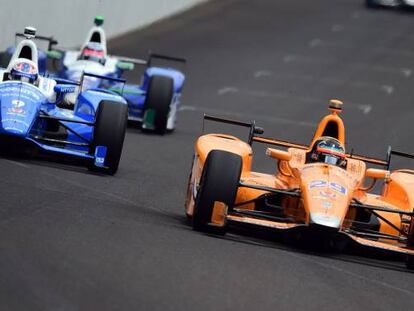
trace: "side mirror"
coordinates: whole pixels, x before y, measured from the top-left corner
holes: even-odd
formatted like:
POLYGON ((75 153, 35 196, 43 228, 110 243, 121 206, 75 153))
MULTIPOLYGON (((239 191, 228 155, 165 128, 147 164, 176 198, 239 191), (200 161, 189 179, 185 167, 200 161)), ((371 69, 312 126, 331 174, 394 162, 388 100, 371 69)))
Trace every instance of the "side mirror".
POLYGON ((132 71, 134 68, 134 63, 122 61, 118 61, 116 65, 117 69, 119 69, 125 71, 132 71))
POLYGON ((292 157, 290 153, 286 151, 271 148, 267 148, 266 152, 266 156, 267 155, 275 159, 278 159, 284 161, 290 161, 292 157))
POLYGON ((369 177, 375 179, 381 179, 388 180, 390 176, 390 171, 381 169, 369 168, 368 168, 365 173, 365 177, 369 177))
POLYGON ((54 50, 50 50, 46 52, 48 58, 56 60, 58 60, 62 59, 63 55, 63 53, 59 51, 54 50))
POLYGON ((64 84, 57 84, 56 86, 55 84, 54 90, 56 93, 61 94, 74 93, 76 89, 77 86, 76 85, 64 84))

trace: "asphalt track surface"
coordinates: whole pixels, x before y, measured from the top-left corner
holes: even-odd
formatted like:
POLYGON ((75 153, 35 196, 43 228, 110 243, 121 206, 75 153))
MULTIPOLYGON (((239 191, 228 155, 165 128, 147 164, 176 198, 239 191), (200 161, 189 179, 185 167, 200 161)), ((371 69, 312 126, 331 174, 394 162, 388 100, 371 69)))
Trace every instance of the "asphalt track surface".
MULTIPOLYGON (((339 98, 345 101, 344 113, 349 147, 360 153, 384 157, 387 145, 413 153, 414 79, 414 14, 387 10, 366 10, 360 0, 277 0, 220 0, 201 6, 186 13, 112 41, 110 47, 111 53, 134 57, 142 56, 149 50, 185 57, 189 60, 186 70, 188 77, 177 131, 170 135, 160 136, 144 134, 132 127, 128 130, 119 172, 113 177, 94 175, 81 167, 36 159, 0 158, 0 310, 405 310, 414 307, 414 274, 406 271, 403 262, 347 252, 343 254, 324 254, 294 248, 279 241, 236 232, 220 238, 194 232, 185 221, 183 208, 187 178, 191 162, 193 141, 201 132, 202 112, 245 120, 254 119, 266 129, 266 135, 308 143, 318 119, 325 113, 328 99, 339 98)), ((255 165, 257 169, 274 169, 273 161, 258 155, 255 165)), ((257 154, 263 155, 264 148, 257 148, 257 154)))

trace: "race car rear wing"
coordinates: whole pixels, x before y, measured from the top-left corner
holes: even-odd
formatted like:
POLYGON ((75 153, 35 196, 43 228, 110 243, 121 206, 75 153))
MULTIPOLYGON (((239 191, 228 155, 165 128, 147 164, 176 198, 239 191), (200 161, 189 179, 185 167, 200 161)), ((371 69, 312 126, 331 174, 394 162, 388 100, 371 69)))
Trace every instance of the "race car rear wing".
POLYGON ((154 53, 150 53, 149 56, 147 64, 148 68, 152 66, 154 60, 157 59, 169 61, 176 62, 184 64, 186 64, 186 59, 182 58, 175 57, 159 54, 154 53))
POLYGON ((244 127, 250 128, 248 139, 249 146, 250 145, 252 145, 255 135, 256 134, 263 134, 264 132, 263 128, 256 126, 255 121, 253 121, 249 123, 236 120, 229 119, 217 117, 205 114, 204 114, 203 118, 203 122, 202 131, 204 134, 204 130, 205 126, 204 121, 210 121, 228 124, 244 127))
POLYGON ((116 58, 121 62, 131 63, 137 65, 146 66, 147 68, 152 66, 155 59, 181 63, 186 65, 186 59, 182 58, 153 53, 150 52, 147 60, 137 58, 133 58, 120 56, 113 56, 116 58))
MULTIPOLYGON (((52 50, 53 46, 57 45, 58 43, 58 41, 51 36, 50 37, 38 35, 36 35, 34 39, 37 40, 47 41, 48 43, 48 50, 52 50)), ((24 38, 27 36, 23 33, 15 33, 15 45, 17 45, 17 38, 23 37, 24 38)))
MULTIPOLYGON (((296 148, 304 150, 308 150, 309 146, 307 145, 269 138, 261 136, 256 136, 264 133, 264 129, 260 127, 256 126, 256 121, 246 122, 213 116, 204 114, 203 123, 203 133, 204 131, 204 121, 206 120, 223 123, 250 128, 248 140, 249 145, 251 145, 255 142, 277 146, 289 148, 296 148)), ((370 164, 382 166, 388 170, 391 164, 391 159, 393 155, 410 159, 414 159, 414 155, 394 150, 389 146, 387 152, 386 160, 356 154, 352 153, 346 155, 350 158, 360 160, 370 164)))

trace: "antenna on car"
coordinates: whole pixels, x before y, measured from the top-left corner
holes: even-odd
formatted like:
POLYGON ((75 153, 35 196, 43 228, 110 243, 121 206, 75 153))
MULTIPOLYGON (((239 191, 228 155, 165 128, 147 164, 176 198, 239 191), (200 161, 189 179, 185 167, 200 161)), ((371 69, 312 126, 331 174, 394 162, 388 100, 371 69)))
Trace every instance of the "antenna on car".
POLYGON ((36 28, 29 26, 27 27, 25 27, 24 32, 25 33, 23 33, 26 39, 31 39, 35 38, 36 34, 36 28))

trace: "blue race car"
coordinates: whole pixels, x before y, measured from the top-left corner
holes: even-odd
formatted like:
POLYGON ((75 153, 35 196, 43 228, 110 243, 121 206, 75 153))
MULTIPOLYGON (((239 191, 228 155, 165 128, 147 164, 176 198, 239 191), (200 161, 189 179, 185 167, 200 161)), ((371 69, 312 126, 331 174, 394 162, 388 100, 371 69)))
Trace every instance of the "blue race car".
MULTIPOLYGON (((25 30, 26 39, 18 44, 6 69, 0 69, 0 100, 1 104, 0 127, 0 142, 13 145, 13 150, 17 147, 30 145, 50 153, 69 156, 81 159, 91 170, 112 175, 117 171, 122 151, 127 122, 127 103, 123 97, 113 92, 102 89, 94 89, 82 90, 82 84, 60 79, 52 79, 39 75, 37 47, 33 41, 36 30, 28 26, 25 30)), ((115 83, 122 83, 121 79, 116 79, 115 83)), ((96 75, 92 78, 103 78, 96 75)))
POLYGON ((146 66, 141 85, 127 84, 120 88, 119 84, 89 77, 85 82, 85 88, 104 87, 120 94, 125 98, 128 104, 128 120, 137 121, 141 124, 143 129, 150 130, 162 134, 175 129, 178 108, 185 79, 184 74, 177 69, 153 66, 154 59, 161 59, 165 61, 185 63, 183 59, 155 54, 151 54, 148 61, 139 59, 113 56, 107 54, 105 30, 101 27, 103 23, 103 17, 95 17, 95 25, 90 31, 85 42, 79 51, 60 50, 60 56, 57 49, 48 53, 53 58, 59 60, 57 73, 58 77, 71 80, 78 81, 84 72, 107 77, 120 78, 126 70, 132 70, 136 64, 146 66))

